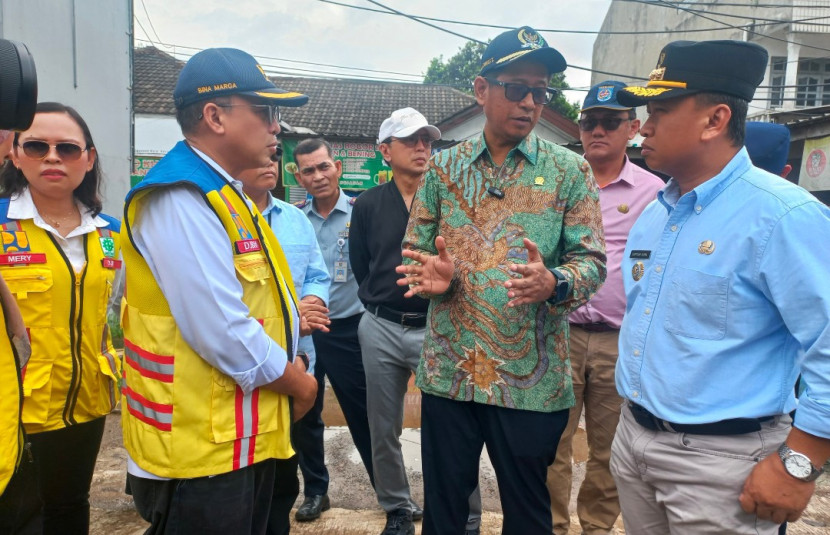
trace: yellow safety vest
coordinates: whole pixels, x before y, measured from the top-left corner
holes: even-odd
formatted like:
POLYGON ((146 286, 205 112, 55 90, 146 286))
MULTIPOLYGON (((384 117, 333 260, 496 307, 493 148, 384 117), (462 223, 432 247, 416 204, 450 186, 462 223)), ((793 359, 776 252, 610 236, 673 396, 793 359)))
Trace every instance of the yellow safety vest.
MULTIPOLYGON (((260 387, 246 395, 232 378, 204 361, 183 339, 166 300, 145 261, 131 240, 125 240, 123 251, 126 268, 125 308, 123 315, 125 342, 122 424, 125 445, 132 459, 143 469, 158 476, 172 478, 193 478, 230 472, 270 458, 286 459, 294 455, 290 442, 291 417, 288 397, 260 387)), ((182 144, 165 158, 179 158, 175 166, 156 164, 160 172, 172 166, 174 171, 187 164, 186 180, 201 188, 207 202, 219 218, 228 235, 219 237, 233 250, 237 277, 243 288, 243 301, 271 338, 285 350, 292 343, 293 317, 290 308, 296 299, 288 265, 273 233, 265 224, 261 228, 254 220, 254 214, 239 193, 182 144), (190 170, 195 167, 197 171, 195 179, 190 170)), ((152 173, 126 196, 125 228, 128 234, 151 190, 183 182, 152 173)))
POLYGON ((107 321, 107 308, 116 269, 120 264, 118 222, 107 217, 109 224, 83 236, 87 261, 81 272, 76 273, 60 247, 48 232, 34 224, 32 220, 9 220, 1 225, 4 251, 0 257, 0 271, 19 306, 31 339, 32 356, 22 371, 24 399, 22 417, 26 432, 31 434, 54 430, 96 419, 111 412, 119 399, 117 381, 120 374, 120 362, 113 347, 107 321))
POLYGON ((0 336, 0 413, 2 417, 0 421, 0 496, 3 493, 20 460, 22 453, 23 435, 20 423, 20 414, 22 401, 18 363, 9 337, 5 335, 6 325, 2 307, 0 307, 0 329, 4 330, 0 336))

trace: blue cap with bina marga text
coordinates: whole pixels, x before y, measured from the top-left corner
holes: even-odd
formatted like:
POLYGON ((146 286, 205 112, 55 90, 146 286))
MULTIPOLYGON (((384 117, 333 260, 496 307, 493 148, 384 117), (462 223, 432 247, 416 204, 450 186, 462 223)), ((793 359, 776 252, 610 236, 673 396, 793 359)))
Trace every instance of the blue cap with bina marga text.
POLYGON ((181 71, 173 95, 176 108, 181 109, 195 102, 220 96, 241 95, 263 100, 278 106, 299 107, 307 103, 308 97, 300 93, 287 91, 277 87, 267 77, 264 70, 251 55, 241 50, 230 48, 210 48, 202 51, 191 57, 181 71))

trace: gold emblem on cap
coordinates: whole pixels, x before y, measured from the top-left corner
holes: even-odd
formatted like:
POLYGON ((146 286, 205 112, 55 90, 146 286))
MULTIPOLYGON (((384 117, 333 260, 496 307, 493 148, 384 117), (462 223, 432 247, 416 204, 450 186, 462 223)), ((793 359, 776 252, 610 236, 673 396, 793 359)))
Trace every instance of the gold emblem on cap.
POLYGON ((666 53, 665 52, 661 52, 657 63, 657 67, 661 67, 664 62, 666 57, 666 53))
POLYGON ((545 181, 544 177, 540 176, 537 176, 534 181, 535 185, 544 185, 545 181))
POLYGON ((699 244, 698 251, 701 254, 710 255, 714 252, 716 247, 714 242, 711 240, 705 240, 699 244))
POLYGON ((652 87, 630 86, 621 90, 632 94, 639 97, 651 97, 659 95, 671 89, 664 87, 652 87))
POLYGON ((638 261, 633 265, 632 270, 632 276, 635 281, 639 281, 644 275, 645 269, 643 262, 638 261))
POLYGON ((534 32, 529 32, 523 29, 519 31, 519 32, 517 37, 522 44, 522 48, 530 48, 535 49, 544 46, 545 42, 539 34, 534 32))
POLYGON ((625 214, 629 212, 629 207, 627 204, 623 203, 624 204, 620 204, 617 209, 618 209, 619 212, 625 214))
POLYGON ((661 67, 663 68, 657 68, 651 71, 649 78, 650 81, 659 80, 663 80, 666 71, 666 67, 661 67))

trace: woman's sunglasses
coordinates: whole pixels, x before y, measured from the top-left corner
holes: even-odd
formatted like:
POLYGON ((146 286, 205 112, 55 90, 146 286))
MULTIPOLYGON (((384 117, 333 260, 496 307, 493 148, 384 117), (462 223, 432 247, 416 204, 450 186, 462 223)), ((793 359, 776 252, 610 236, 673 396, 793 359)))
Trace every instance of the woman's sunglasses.
POLYGON ((51 147, 54 147, 60 159, 69 162, 78 160, 84 151, 88 150, 88 148, 83 148, 74 143, 66 142, 62 142, 54 144, 50 144, 44 141, 29 140, 19 145, 22 149, 24 154, 29 158, 37 160, 41 160, 45 158, 49 152, 51 147))

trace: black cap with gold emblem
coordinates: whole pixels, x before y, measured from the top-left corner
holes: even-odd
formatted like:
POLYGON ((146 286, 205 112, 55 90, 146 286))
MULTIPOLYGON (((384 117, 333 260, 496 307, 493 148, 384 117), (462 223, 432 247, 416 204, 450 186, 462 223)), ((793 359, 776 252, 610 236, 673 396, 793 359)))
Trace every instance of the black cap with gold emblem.
POLYGON ((549 46, 543 37, 532 28, 527 25, 517 29, 504 32, 492 40, 487 47, 481 58, 481 69, 479 75, 484 76, 489 73, 503 68, 512 63, 521 59, 529 59, 540 62, 547 68, 550 75, 564 71, 567 66, 565 59, 557 50, 549 46))
POLYGON ((678 97, 701 92, 725 93, 751 102, 757 87, 763 79, 768 61, 768 52, 762 47, 753 43, 729 40, 698 41, 675 41, 664 47, 645 87, 631 86, 622 89, 616 98, 624 106, 641 106, 652 100, 659 100, 678 97))

